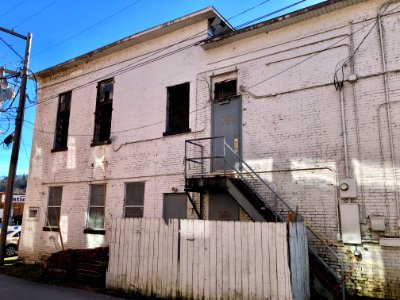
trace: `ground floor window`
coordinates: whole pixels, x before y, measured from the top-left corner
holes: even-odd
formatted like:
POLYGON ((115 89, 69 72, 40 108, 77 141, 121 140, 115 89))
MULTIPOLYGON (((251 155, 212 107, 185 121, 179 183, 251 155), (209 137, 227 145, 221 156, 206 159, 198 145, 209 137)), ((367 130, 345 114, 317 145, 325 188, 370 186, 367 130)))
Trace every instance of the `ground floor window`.
POLYGON ((49 196, 47 212, 46 225, 47 227, 58 228, 59 226, 61 207, 62 194, 63 188, 61 187, 50 187, 49 190, 49 196))
POLYGON ((134 182, 130 183, 126 183, 125 188, 125 196, 124 217, 127 218, 139 218, 143 217, 144 198, 145 182, 134 182))
POLYGON ((90 192, 87 224, 87 228, 97 230, 103 230, 104 228, 105 204, 106 186, 105 184, 99 184, 97 185, 90 185, 90 192))

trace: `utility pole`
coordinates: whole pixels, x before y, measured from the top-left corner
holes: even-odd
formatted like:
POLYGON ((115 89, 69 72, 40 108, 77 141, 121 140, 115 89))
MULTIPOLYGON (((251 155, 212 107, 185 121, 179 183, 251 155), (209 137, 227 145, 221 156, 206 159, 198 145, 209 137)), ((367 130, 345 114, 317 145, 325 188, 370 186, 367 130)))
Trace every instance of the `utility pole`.
POLYGON ((29 62, 31 45, 32 35, 30 32, 26 37, 13 31, 0 27, 0 30, 26 40, 26 46, 20 91, 20 99, 17 112, 17 116, 15 124, 14 139, 7 182, 4 208, 3 212, 2 225, 0 239, 0 265, 4 265, 5 251, 6 239, 11 207, 13 196, 13 191, 19 152, 23 120, 26 96, 26 87, 28 75, 29 62))

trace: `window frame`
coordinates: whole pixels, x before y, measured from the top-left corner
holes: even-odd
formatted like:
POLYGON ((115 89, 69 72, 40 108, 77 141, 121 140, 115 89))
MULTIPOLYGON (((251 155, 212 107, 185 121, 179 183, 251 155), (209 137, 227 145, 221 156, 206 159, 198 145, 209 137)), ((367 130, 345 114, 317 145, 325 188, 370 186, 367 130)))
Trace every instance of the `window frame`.
POLYGON ((94 123, 94 128, 93 137, 91 145, 92 146, 102 145, 111 143, 111 134, 112 116, 113 106, 114 90, 115 82, 114 78, 110 78, 105 80, 98 82, 97 86, 96 103, 94 123), (112 84, 111 93, 111 97, 101 101, 105 97, 102 97, 102 88, 111 83, 112 84), (108 123, 102 119, 109 117, 108 123), (105 130, 107 137, 103 137, 105 130))
POLYGON ((90 184, 89 187, 89 195, 87 213, 86 224, 86 228, 84 229, 84 233, 105 234, 105 216, 106 198, 107 186, 104 182, 104 184, 90 184), (95 228, 89 227, 90 211, 91 208, 103 208, 102 213, 103 211, 103 224, 102 228, 95 228), (93 192, 92 188, 95 186, 102 186, 104 190, 103 193, 103 205, 91 205, 91 203, 93 192))
POLYGON ((47 208, 46 213, 45 225, 43 228, 44 231, 58 231, 59 229, 59 225, 60 221, 62 204, 63 186, 52 186, 50 187, 49 187, 47 208), (49 208, 58 208, 58 224, 55 225, 51 224, 50 225, 49 213, 49 208), (60 197, 59 201, 59 205, 50 205, 50 202, 52 193, 51 190, 54 189, 61 189, 60 197))
POLYGON ((215 82, 214 85, 214 89, 213 93, 214 101, 223 101, 231 99, 237 97, 237 89, 238 83, 237 78, 232 78, 224 80, 215 82), (230 89, 231 90, 235 92, 233 94, 229 93, 227 88, 232 83, 234 83, 234 88, 230 89), (219 93, 224 93, 227 95, 222 96, 216 95, 219 93), (225 87, 227 90, 223 90, 225 87), (221 90, 221 91, 218 90, 222 89, 221 90))
POLYGON ((146 186, 145 181, 140 181, 138 182, 127 182, 126 181, 125 186, 124 205, 123 218, 128 218, 126 215, 126 208, 142 208, 142 216, 140 217, 132 217, 135 218, 143 218, 144 210, 145 189, 146 186), (140 205, 127 205, 128 193, 128 185, 134 185, 137 184, 142 184, 143 186, 143 197, 141 200, 142 204, 140 205))
MULTIPOLYGON (((190 82, 186 82, 172 86, 167 87, 167 93, 166 116, 166 124, 165 131, 162 136, 167 136, 191 132, 190 125, 190 82), (187 107, 185 109, 185 125, 184 123, 185 128, 181 127, 179 128, 175 128, 171 120, 174 119, 172 115, 174 113, 176 113, 176 107, 174 112, 171 111, 173 106, 171 102, 173 102, 172 93, 179 93, 172 90, 178 90, 179 87, 183 88, 183 86, 187 86, 187 99, 185 99, 185 103, 187 107)), ((179 101, 178 97, 175 101, 179 101)))
POLYGON ((56 123, 54 135, 53 147, 52 152, 63 151, 68 150, 68 138, 70 118, 71 105, 72 101, 72 91, 69 91, 59 94, 58 101, 57 113, 56 118, 56 123), (61 104, 62 98, 68 96, 68 109, 61 111, 62 107, 62 102, 61 104), (62 126, 63 120, 66 120, 66 128, 63 132, 62 126), (62 141, 58 142, 59 135, 61 140, 62 141))

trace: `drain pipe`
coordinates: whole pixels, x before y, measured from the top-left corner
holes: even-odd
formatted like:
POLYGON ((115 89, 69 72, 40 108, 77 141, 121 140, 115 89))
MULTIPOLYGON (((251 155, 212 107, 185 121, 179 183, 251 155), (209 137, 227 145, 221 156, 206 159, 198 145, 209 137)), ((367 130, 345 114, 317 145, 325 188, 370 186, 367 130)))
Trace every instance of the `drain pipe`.
POLYGON ((344 85, 340 90, 339 93, 341 108, 342 127, 343 135, 344 152, 345 172, 346 178, 349 178, 349 167, 348 148, 347 125, 346 119, 345 104, 344 89, 344 85))
POLYGON ((392 129, 391 112, 391 108, 389 96, 388 85, 387 70, 385 52, 384 45, 383 30, 382 26, 381 17, 379 12, 377 18, 378 27, 380 48, 381 52, 381 56, 383 75, 383 80, 385 96, 386 110, 388 126, 390 146, 391 159, 392 163, 392 167, 395 190, 396 205, 396 209, 398 222, 400 217, 399 212, 399 196, 396 169, 396 163, 395 165, 396 160, 394 148, 394 145, 392 129))

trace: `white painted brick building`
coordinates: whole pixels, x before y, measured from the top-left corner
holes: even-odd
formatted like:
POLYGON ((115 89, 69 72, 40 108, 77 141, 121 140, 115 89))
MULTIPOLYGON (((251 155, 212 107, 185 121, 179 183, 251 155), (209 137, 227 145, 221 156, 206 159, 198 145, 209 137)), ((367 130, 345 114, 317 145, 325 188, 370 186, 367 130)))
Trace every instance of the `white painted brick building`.
MULTIPOLYGON (((348 288, 360 295, 400 299, 400 217, 399 213, 400 147, 400 3, 377 0, 331 0, 322 4, 236 31, 226 26, 227 33, 205 41, 212 27, 210 20, 222 19, 211 7, 132 36, 36 74, 40 84, 28 186, 20 254, 26 261, 37 261, 62 248, 80 248, 104 246, 109 244, 111 219, 124 216, 127 183, 145 182, 132 188, 144 200, 143 205, 134 203, 132 210, 146 217, 163 217, 165 196, 184 192, 185 184, 184 164, 185 140, 212 136, 213 106, 216 83, 236 80, 236 92, 241 98, 240 151, 244 160, 272 185, 275 191, 293 207, 298 206, 299 212, 346 257, 346 280, 348 288), (190 89, 185 92, 189 102, 180 113, 185 115, 178 125, 172 123, 174 86, 187 83, 190 89), (357 193, 354 199, 341 198, 340 184, 344 178, 355 179, 357 193), (67 134, 63 124, 58 123, 63 116, 59 103, 63 97, 69 101, 67 134), (111 111, 99 113, 100 102, 112 102, 110 132, 104 116, 111 111), (346 213, 346 203, 358 204, 359 216, 340 215, 340 206, 346 213), (105 204, 95 204, 93 184, 105 191, 105 204), (347 225, 362 242, 346 241, 347 225), (343 88, 339 92, 334 85, 335 71, 343 88), (356 249, 361 251, 362 259, 358 261, 353 254, 356 249), (112 87, 110 92, 105 85, 109 79, 112 87), (46 220, 46 211, 54 213, 46 220), (372 221, 380 222, 380 230, 372 221)), ((187 202, 187 218, 197 217, 187 202)), ((205 200, 205 217, 210 212, 205 200)), ((242 210, 240 220, 247 216, 242 210)))

